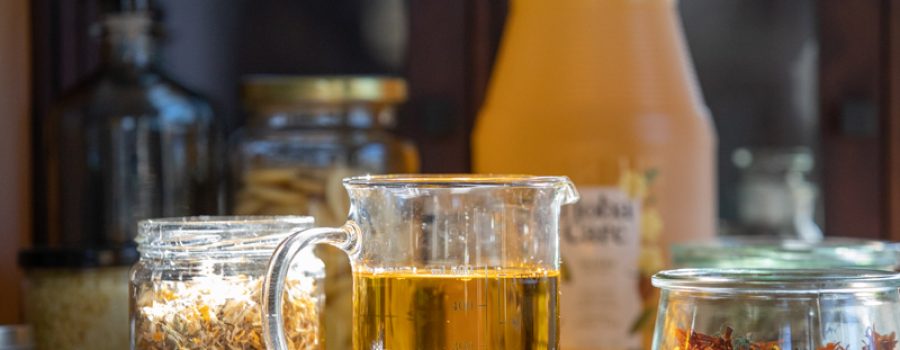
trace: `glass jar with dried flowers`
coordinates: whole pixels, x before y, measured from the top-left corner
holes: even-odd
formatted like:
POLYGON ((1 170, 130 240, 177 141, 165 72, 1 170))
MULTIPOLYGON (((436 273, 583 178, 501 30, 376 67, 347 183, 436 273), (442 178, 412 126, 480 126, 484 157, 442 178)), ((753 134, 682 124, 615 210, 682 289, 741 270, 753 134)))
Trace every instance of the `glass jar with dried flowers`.
MULTIPOLYGON (((261 296, 263 279, 269 259, 277 245, 292 232, 313 227, 312 217, 196 217, 142 221, 139 225, 138 248, 142 256, 131 272, 131 348, 139 350, 154 349, 265 349, 262 334, 261 296)), ((290 349, 319 349, 321 308, 325 297, 320 282, 324 275, 324 264, 310 253, 303 258, 295 260, 290 268, 284 291, 282 309, 290 349)))

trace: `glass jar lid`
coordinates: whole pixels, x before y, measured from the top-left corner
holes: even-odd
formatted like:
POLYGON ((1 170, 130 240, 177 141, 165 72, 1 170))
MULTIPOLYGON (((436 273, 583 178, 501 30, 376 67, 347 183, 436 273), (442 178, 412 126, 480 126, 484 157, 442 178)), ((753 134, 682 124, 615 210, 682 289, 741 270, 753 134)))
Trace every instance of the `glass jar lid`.
POLYGON ((656 287, 668 290, 721 294, 836 294, 896 290, 900 287, 900 274, 879 270, 851 269, 701 269, 680 269, 659 272, 652 277, 652 284, 656 287))
POLYGON ((407 86, 405 80, 401 78, 378 76, 289 76, 267 75, 251 75, 242 80, 242 96, 245 105, 251 108, 255 106, 286 105, 302 103, 335 103, 368 102, 394 104, 404 102, 407 97, 407 86))
POLYGON ((196 217, 168 218, 144 220, 139 223, 139 231, 136 240, 142 258, 169 259, 179 259, 230 258, 235 257, 268 259, 281 241, 291 234, 303 229, 311 228, 314 223, 313 217, 305 216, 200 216, 196 217))
POLYGON ((673 245, 671 249, 673 265, 678 268, 758 268, 769 269, 861 268, 885 270, 893 270, 897 262, 896 254, 892 246, 886 242, 848 238, 829 238, 816 242, 768 237, 723 237, 712 241, 683 243, 673 245))

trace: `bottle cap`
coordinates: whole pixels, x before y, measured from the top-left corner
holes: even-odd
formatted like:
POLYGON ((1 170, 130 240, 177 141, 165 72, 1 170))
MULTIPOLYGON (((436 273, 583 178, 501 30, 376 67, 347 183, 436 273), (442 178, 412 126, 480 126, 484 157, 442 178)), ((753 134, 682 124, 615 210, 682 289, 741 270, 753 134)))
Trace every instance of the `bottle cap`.
POLYGON ((251 107, 265 105, 286 105, 302 103, 378 102, 383 103, 400 103, 405 101, 407 97, 407 86, 405 80, 401 78, 381 76, 290 76, 268 75, 251 75, 242 80, 242 95, 245 105, 251 107))

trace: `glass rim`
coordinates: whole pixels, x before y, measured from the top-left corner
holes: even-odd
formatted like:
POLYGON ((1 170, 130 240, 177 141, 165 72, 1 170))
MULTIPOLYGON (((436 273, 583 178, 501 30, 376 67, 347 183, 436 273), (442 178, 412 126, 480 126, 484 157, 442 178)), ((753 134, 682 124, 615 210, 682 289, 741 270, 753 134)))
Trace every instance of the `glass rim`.
POLYGON ((729 246, 742 247, 748 245, 771 247, 778 247, 795 250, 822 247, 841 247, 849 245, 856 247, 868 247, 887 248, 892 243, 885 241, 851 237, 825 237, 820 240, 808 241, 797 238, 787 238, 776 236, 733 235, 735 236, 721 236, 711 240, 707 240, 689 241, 675 244, 674 247, 685 248, 711 248, 724 246, 729 246))
POLYGON ((343 184, 348 190, 359 189, 427 189, 431 190, 440 189, 510 189, 516 188, 523 189, 554 189, 559 191, 562 204, 572 204, 580 199, 580 195, 571 180, 566 176, 541 176, 517 174, 389 174, 387 175, 368 175, 356 176, 343 179, 343 184))
POLYGON ((888 271, 869 269, 704 269, 682 269, 662 271, 652 277, 653 286, 666 290, 697 292, 708 292, 722 294, 815 294, 826 293, 830 294, 893 290, 900 288, 900 274, 888 271))
POLYGON ((282 240, 291 234, 304 229, 312 228, 316 222, 312 216, 189 216, 141 220, 138 225, 138 234, 135 240, 142 259, 147 258, 189 259, 201 256, 226 256, 241 255, 247 257, 256 257, 267 258, 282 240))
POLYGON ((140 220, 138 223, 139 228, 147 228, 164 226, 168 225, 189 226, 200 226, 223 225, 233 224, 252 225, 269 225, 276 224, 280 225, 291 224, 311 224, 315 222, 313 216, 292 215, 200 215, 198 216, 170 217, 154 218, 140 220))
POLYGON ((398 188, 426 186, 431 187, 445 187, 449 188, 458 187, 531 187, 540 188, 545 187, 549 188, 569 186, 572 180, 565 176, 540 176, 520 174, 389 174, 387 175, 366 175, 350 177, 343 180, 344 185, 350 187, 383 187, 398 188))

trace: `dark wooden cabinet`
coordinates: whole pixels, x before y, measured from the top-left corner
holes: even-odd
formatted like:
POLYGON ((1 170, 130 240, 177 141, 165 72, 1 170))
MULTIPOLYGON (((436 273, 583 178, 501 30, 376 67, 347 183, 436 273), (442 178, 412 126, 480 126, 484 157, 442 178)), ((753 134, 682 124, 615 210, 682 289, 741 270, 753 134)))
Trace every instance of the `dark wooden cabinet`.
POLYGON ((884 20, 888 25, 887 31, 885 59, 888 63, 886 75, 885 98, 887 102, 886 111, 882 117, 885 124, 882 145, 885 150, 884 159, 884 166, 886 191, 882 198, 885 208, 883 213, 888 230, 885 236, 894 241, 900 241, 900 0, 889 0, 884 20))
POLYGON ((900 240, 900 0, 818 0, 819 15, 820 69, 821 142, 824 156, 824 186, 827 233, 835 235, 900 240))
POLYGON ((28 141, 29 76, 28 71, 30 55, 27 49, 29 45, 27 31, 29 19, 27 0, 5 0, 0 2, 0 176, 4 188, 0 194, 0 221, 3 225, 0 235, 0 325, 20 322, 21 273, 16 264, 16 255, 29 230, 30 211, 27 202, 30 191, 27 185, 30 181, 28 167, 30 155, 28 141))

